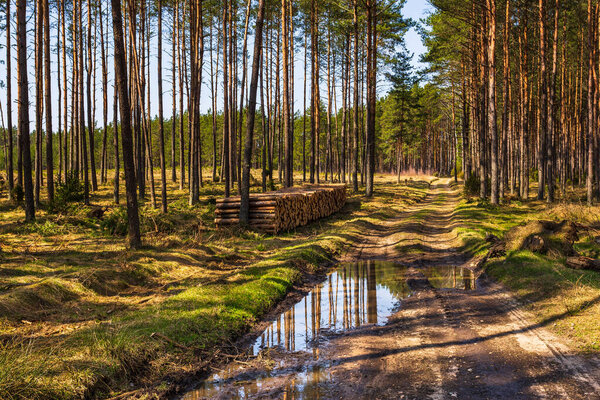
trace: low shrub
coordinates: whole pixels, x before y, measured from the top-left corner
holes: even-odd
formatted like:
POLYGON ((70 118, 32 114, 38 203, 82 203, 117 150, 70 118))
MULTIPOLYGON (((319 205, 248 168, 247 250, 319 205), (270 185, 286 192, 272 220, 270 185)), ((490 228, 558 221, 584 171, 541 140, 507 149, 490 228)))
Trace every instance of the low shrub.
POLYGON ((476 175, 472 174, 465 181, 464 188, 464 192, 467 197, 471 196, 475 196, 479 195, 481 181, 476 175))
POLYGON ((68 174, 63 183, 58 184, 57 189, 55 193, 53 205, 52 205, 55 210, 65 210, 69 204, 75 202, 79 202, 84 200, 84 187, 76 174, 68 174))
POLYGON ((125 207, 116 207, 113 211, 106 215, 104 219, 100 223, 101 228, 106 231, 112 235, 122 236, 126 236, 128 231, 128 226, 127 211, 125 207))
POLYGON ((17 184, 17 185, 14 186, 12 190, 12 198, 18 203, 19 203, 23 202, 24 198, 24 191, 22 186, 17 184))

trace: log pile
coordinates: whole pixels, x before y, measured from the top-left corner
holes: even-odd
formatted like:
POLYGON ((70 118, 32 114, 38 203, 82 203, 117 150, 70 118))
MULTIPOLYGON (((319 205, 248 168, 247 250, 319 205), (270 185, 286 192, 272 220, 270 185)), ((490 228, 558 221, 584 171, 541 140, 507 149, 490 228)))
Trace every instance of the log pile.
MULTIPOLYGON (((250 205, 249 224, 251 228, 274 233, 290 230, 307 224, 312 221, 332 215, 343 207, 346 201, 346 185, 335 185, 319 186, 311 185, 294 188, 289 188, 262 194, 250 194, 250 205)), ((225 227, 239 224, 240 196, 216 200, 215 223, 217 227, 225 227)))

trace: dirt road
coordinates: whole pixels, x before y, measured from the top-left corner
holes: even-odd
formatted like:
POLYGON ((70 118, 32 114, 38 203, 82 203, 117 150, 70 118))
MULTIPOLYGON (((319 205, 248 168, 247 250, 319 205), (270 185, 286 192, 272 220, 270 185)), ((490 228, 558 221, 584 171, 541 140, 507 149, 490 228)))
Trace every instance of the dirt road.
MULTIPOLYGON (((459 251, 459 239, 454 228, 461 223, 452 215, 460 196, 446 181, 432 186, 426 201, 415 206, 396 218, 374 225, 363 234, 362 243, 355 251, 345 257, 344 261, 367 260, 382 260, 396 262, 411 293, 401 298, 398 305, 384 323, 359 323, 347 329, 325 331, 303 351, 290 351, 289 345, 274 347, 252 360, 230 365, 210 379, 198 390, 186 394, 186 399, 208 398, 407 399, 518 399, 543 398, 600 399, 600 363, 598 359, 587 359, 574 355, 562 341, 544 328, 553 321, 536 323, 519 306, 503 288, 483 277, 477 279, 475 290, 446 289, 436 288, 427 268, 450 266, 472 266, 473 260, 459 251)), ((353 298, 358 306, 361 300, 359 288, 353 298)), ((372 295, 365 288, 366 297, 372 295)))

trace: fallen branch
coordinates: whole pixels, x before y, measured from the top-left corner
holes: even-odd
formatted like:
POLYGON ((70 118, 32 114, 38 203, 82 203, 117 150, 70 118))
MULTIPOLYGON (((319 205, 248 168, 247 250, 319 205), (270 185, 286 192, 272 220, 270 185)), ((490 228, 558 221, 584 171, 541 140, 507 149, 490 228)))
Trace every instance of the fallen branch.
POLYGON ((566 266, 572 269, 579 270, 583 270, 600 271, 600 261, 592 258, 581 256, 576 256, 574 257, 568 257, 566 260, 566 266))

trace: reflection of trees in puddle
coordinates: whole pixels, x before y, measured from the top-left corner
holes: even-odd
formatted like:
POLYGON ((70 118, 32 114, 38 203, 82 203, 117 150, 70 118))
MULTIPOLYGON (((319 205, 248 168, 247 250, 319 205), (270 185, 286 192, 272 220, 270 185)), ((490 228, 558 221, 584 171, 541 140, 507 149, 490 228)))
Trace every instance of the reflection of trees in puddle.
POLYGON ((320 399, 324 394, 324 389, 322 385, 330 380, 328 369, 318 365, 317 365, 306 368, 306 370, 293 376, 289 382, 285 385, 285 389, 282 397, 284 400, 307 399, 320 399))
POLYGON ((253 346, 253 350, 255 354, 262 349, 279 346, 288 351, 305 351, 311 349, 315 356, 321 334, 349 330, 367 324, 384 324, 397 305, 399 300, 406 297, 411 293, 406 281, 406 268, 397 264, 369 261, 358 263, 341 265, 322 283, 318 285, 302 300, 281 315, 266 329, 253 346))
MULTIPOLYGON (((257 340, 251 349, 251 353, 256 354, 264 349, 279 348, 287 353, 301 351, 292 357, 301 368, 289 367, 289 362, 283 362, 276 368, 249 374, 239 368, 233 367, 207 381, 200 390, 188 394, 184 399, 212 398, 218 395, 224 398, 243 399, 257 395, 287 399, 311 398, 316 399, 323 397, 330 377, 327 361, 320 359, 319 344, 328 333, 338 333, 369 324, 384 324, 402 299, 408 297, 411 292, 407 282, 407 267, 389 262, 365 261, 357 263, 341 265, 305 297, 273 321, 257 340), (300 361, 306 356, 308 360, 300 361)), ((476 284, 471 270, 455 267, 431 267, 423 271, 434 288, 474 289, 476 284)))
POLYGON ((476 289, 474 272, 468 269, 460 267, 445 266, 443 267, 431 267, 425 268, 424 273, 432 286, 438 289, 453 289, 472 290, 476 289))

